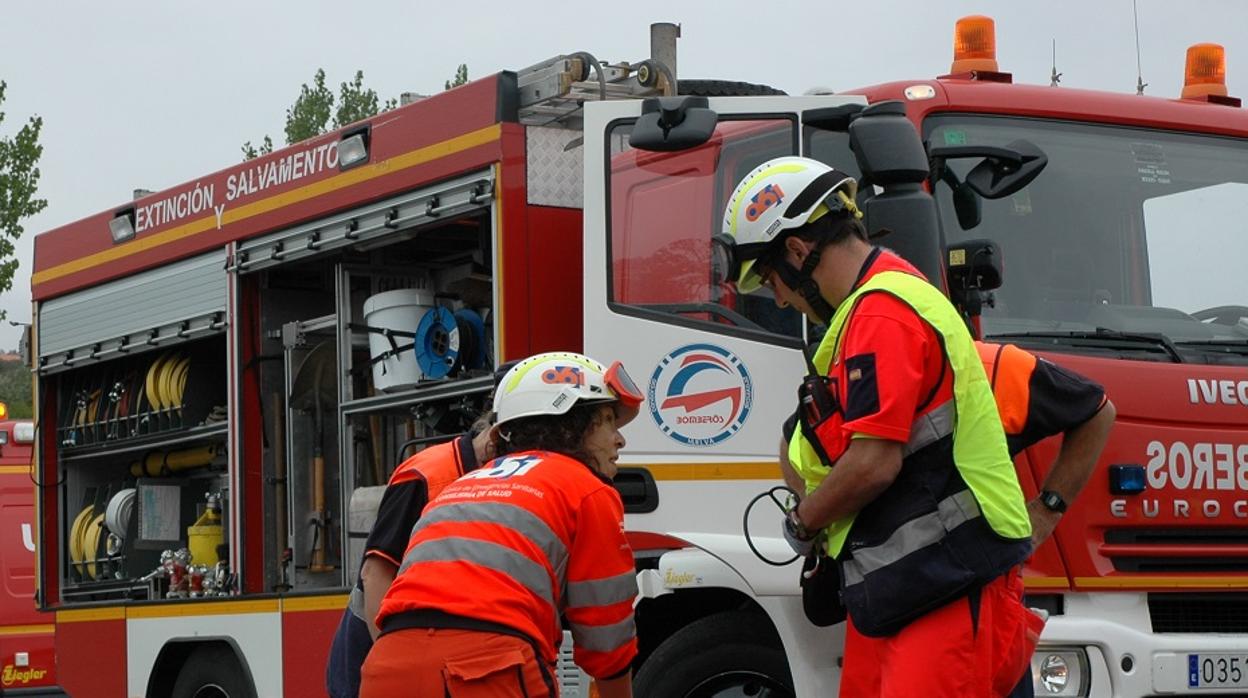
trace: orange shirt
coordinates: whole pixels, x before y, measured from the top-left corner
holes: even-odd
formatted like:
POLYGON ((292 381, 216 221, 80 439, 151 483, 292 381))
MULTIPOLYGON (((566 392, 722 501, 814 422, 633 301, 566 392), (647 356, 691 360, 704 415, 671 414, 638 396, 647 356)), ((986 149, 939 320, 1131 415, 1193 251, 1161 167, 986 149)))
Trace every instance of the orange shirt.
POLYGON ((398 575, 381 604, 377 622, 382 628, 387 617, 408 611, 428 610, 506 626, 536 641, 545 662, 554 664, 562 634, 560 616, 566 616, 574 641, 574 659, 589 675, 599 678, 615 676, 628 668, 637 651, 632 609, 637 590, 632 552, 623 533, 623 505, 615 489, 578 460, 550 452, 523 452, 500 458, 448 485, 426 509, 415 529, 398 575))
POLYGON ((1012 345, 977 342, 976 346, 990 381, 1007 438, 1011 455, 1015 455, 1033 444, 1050 436, 1066 432, 1092 418, 1105 404, 1106 398, 1103 387, 1093 381, 1012 345))
POLYGON ((398 566, 409 541, 412 529, 430 500, 438 495, 443 488, 467 472, 474 470, 478 466, 471 438, 465 435, 447 442, 427 447, 402 462, 391 476, 378 509, 377 517, 366 541, 365 556, 376 555, 398 566))

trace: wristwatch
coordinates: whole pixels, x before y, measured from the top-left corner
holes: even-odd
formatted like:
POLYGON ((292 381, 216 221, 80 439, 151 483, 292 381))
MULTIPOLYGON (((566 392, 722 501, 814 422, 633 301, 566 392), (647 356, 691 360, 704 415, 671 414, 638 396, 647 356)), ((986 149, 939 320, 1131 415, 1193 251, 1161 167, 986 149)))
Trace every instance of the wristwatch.
POLYGON ((1066 512, 1068 504, 1061 495, 1056 492, 1049 490, 1045 490, 1040 493, 1039 500, 1047 509, 1060 514, 1066 512))
POLYGON ((786 525, 797 540, 807 541, 813 538, 813 534, 810 533, 803 524, 795 506, 787 513, 786 520, 786 525))

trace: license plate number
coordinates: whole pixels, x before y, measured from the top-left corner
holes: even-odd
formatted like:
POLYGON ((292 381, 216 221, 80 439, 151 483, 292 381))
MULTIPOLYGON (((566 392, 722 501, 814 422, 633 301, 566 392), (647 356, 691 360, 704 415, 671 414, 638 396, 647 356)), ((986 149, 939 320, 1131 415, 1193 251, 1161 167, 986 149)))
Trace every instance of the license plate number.
POLYGON ((1248 655, 1225 653, 1188 654, 1188 687, 1200 689, 1229 688, 1248 688, 1248 655))

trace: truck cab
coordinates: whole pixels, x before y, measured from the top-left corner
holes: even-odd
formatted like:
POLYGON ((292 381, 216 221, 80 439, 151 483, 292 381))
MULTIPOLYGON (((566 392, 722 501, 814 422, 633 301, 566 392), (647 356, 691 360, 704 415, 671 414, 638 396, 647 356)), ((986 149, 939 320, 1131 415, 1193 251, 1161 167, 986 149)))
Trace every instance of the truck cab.
MULTIPOLYGON (((802 615, 795 567, 770 567, 750 550, 783 561, 778 511, 765 505, 746 512, 751 497, 775 484, 780 423, 790 412, 803 364, 799 349, 812 333, 795 313, 716 284, 711 244, 727 197, 743 173, 769 157, 797 154, 818 158, 871 184, 860 191, 869 231, 892 230, 881 242, 914 262, 935 282, 947 285, 948 252, 988 239, 1004 260, 1003 285, 983 296, 976 323, 985 341, 1017 344, 1101 383, 1118 409, 1118 423, 1087 487, 1025 569, 1029 604, 1051 614, 1032 664, 1036 694, 1062 696, 1146 695, 1194 690, 1229 693, 1248 687, 1244 538, 1248 465, 1248 304, 1237 281, 1248 249, 1237 231, 1248 212, 1248 119, 1236 99, 1208 93, 1170 99, 1016 84, 993 64, 932 79, 890 83, 844 93, 838 107, 803 105, 801 99, 709 102, 716 119, 712 135, 696 145, 639 152, 630 143, 649 112, 672 127, 676 106, 603 104, 586 109, 586 351, 618 356, 647 383, 650 418, 630 424, 628 458, 639 471, 632 492, 650 503, 634 509, 628 523, 651 548, 642 565, 638 625, 643 637, 639 690, 661 688, 683 696, 710 687, 833 695, 840 671, 841 630, 813 628, 802 615), (854 132, 883 116, 905 120, 932 165, 902 163, 896 152, 873 159, 870 134, 854 132), (1003 196, 988 196, 969 185, 975 169, 1022 163, 1028 156, 1048 161, 1034 181, 1003 196), (677 679, 680 663, 703 672, 688 680, 677 679)), ((1035 498, 1061 443, 1053 437, 1020 454, 1015 462, 1025 496, 1035 498)))
MULTIPOLYGON (((36 580, 35 569, 35 517, 32 475, 32 450, 35 434, 34 423, 28 420, 14 420, 0 418, 0 529, 4 530, 0 538, 0 675, 0 695, 27 696, 63 696, 56 686, 53 627, 37 609, 35 601, 36 580)), ((8 411, 0 403, 0 413, 8 411)))

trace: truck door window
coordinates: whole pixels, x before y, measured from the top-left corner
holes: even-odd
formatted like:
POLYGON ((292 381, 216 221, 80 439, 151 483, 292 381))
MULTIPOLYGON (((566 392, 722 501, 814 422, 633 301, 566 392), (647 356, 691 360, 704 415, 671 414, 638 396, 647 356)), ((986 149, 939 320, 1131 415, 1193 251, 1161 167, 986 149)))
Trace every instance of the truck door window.
POLYGON ((825 163, 861 181, 861 173, 854 155, 849 144, 849 136, 847 132, 833 131, 805 127, 805 152, 807 156, 825 163))
POLYGON ((785 119, 722 120, 708 143, 697 148, 665 154, 630 149, 627 137, 632 123, 617 124, 611 131, 609 205, 609 290, 612 307, 619 312, 789 345, 801 339, 803 327, 800 314, 790 308, 778 308, 765 290, 749 295, 738 294, 733 284, 715 284, 712 275, 711 236, 720 232, 724 207, 737 182, 755 167, 770 158, 797 153, 795 121, 785 119))

